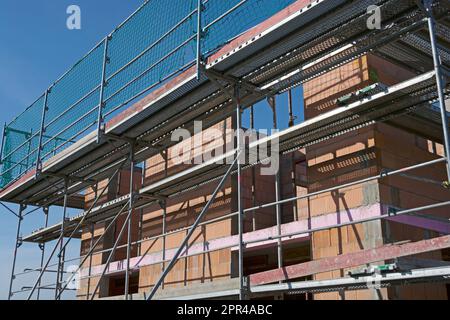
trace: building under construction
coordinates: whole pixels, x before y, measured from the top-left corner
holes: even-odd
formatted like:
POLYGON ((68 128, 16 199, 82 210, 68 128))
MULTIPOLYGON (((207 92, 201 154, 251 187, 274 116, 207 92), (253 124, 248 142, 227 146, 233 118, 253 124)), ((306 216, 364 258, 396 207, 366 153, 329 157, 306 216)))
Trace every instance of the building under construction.
POLYGON ((41 290, 51 291, 56 300, 76 282, 77 299, 297 299, 306 300, 343 299, 449 299, 450 293, 450 161, 449 131, 446 104, 450 87, 450 0, 155 0, 146 2, 57 81, 24 112, 4 127, 1 161, 0 201, 19 204, 17 239, 12 265, 10 297, 39 298, 41 290), (48 214, 52 207, 63 207, 60 224, 37 226, 34 233, 22 235, 21 227, 28 214, 48 214), (41 264, 23 272, 15 267, 24 244, 38 244, 42 255, 41 264), (17 288, 15 280, 26 273, 35 279, 26 288, 17 288), (80 243, 80 255, 72 258, 66 254, 68 244, 80 243), (253 134, 263 123, 278 131, 253 134), (182 141, 172 138, 181 130, 191 135, 182 141), (69 217, 68 210, 79 209, 80 215, 69 217), (73 273, 66 270, 68 264, 80 266, 73 273), (275 163, 280 170, 264 174, 275 163), (50 273, 54 283, 44 281, 50 273))

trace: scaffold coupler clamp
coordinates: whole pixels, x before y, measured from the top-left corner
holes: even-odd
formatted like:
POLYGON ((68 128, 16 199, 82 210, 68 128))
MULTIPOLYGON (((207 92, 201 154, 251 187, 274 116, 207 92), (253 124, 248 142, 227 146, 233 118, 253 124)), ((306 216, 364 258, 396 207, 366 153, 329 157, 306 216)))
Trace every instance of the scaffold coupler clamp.
POLYGON ((442 186, 446 189, 450 189, 450 181, 446 180, 448 181, 444 181, 442 184, 442 186))
POLYGON ((245 276, 247 277, 243 277, 242 284, 243 282, 243 286, 242 288, 244 297, 249 297, 251 293, 250 286, 250 281, 249 277, 245 276))
POLYGON ((22 237, 19 237, 17 241, 17 248, 19 248, 23 245, 23 241, 22 237))
POLYGON ((387 169, 382 169, 380 173, 380 178, 387 178, 389 175, 389 170, 387 169))
POLYGON ((388 216, 396 216, 398 212, 398 209, 397 209, 393 207, 389 207, 388 210, 388 216))

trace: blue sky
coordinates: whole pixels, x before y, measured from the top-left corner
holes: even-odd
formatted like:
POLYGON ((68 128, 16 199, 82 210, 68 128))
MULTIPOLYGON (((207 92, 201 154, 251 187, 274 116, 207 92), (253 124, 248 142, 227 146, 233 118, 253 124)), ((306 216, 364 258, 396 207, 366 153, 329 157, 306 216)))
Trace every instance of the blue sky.
MULTIPOLYGON (((54 81, 85 54, 101 39, 142 4, 143 0, 32 0, 23 1, 11 0, 0 0, 0 123, 9 122, 29 105, 54 81), (73 4, 80 6, 82 13, 82 30, 70 30, 66 29, 67 7, 73 4)), ((6 299, 7 295, 17 221, 15 217, 0 207, 0 299, 6 299)), ((19 250, 17 270, 21 271, 26 267, 38 267, 40 260, 39 248, 35 245, 24 244, 19 250)), ((256 128, 271 128, 272 116, 265 102, 256 106, 256 128)), ((42 227, 44 220, 44 215, 40 211, 29 216, 24 222, 23 235, 42 227)), ((286 106, 287 99, 285 95, 279 98, 279 128, 286 127, 288 122, 286 106)), ((297 118, 296 123, 303 120, 301 90, 297 89, 294 93, 294 107, 297 118)), ((23 285, 30 285, 33 281, 34 277, 19 277, 15 283, 15 291, 23 285)), ((60 221, 61 210, 53 207, 50 212, 50 224, 60 221)), ((79 244, 75 242, 68 251, 70 256, 76 256, 79 250, 79 244)), ((44 283, 54 283, 54 276, 45 278, 44 283)), ((248 125, 248 111, 244 116, 244 125, 248 125)), ((49 291, 44 297, 51 297, 49 291)), ((19 295, 15 298, 23 298, 26 296, 19 295)), ((69 293, 65 298, 73 298, 69 293)), ((17 207, 9 205, 16 211, 17 207)), ((77 213, 71 210, 72 215, 77 213)))

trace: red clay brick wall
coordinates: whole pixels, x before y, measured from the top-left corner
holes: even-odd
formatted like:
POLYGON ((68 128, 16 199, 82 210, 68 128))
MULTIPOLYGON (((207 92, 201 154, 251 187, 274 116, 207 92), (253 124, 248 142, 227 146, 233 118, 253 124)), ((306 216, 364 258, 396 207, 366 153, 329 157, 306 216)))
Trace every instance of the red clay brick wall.
POLYGON ((337 106, 336 100, 346 94, 356 91, 365 87, 371 83, 368 64, 366 55, 363 57, 348 63, 343 66, 318 77, 304 84, 305 116, 306 120, 313 118, 320 114, 330 111, 337 106))
MULTIPOLYGON (((307 166, 308 192, 312 192, 359 180, 366 177, 375 175, 379 172, 379 168, 375 143, 373 125, 319 144, 306 150, 307 166)), ((318 232, 314 232, 311 238, 312 254, 312 259, 316 260, 327 257, 345 254, 381 246, 383 245, 381 222, 376 220, 375 222, 365 223, 318 232)), ((363 207, 367 208, 379 202, 379 195, 378 184, 374 181, 320 194, 309 198, 307 203, 310 216, 315 217, 339 212, 334 222, 338 223, 343 216, 352 219, 351 209, 363 207)), ((329 299, 376 299, 380 297, 387 298, 386 290, 382 290, 378 293, 372 290, 362 290, 354 292, 317 294, 313 297, 318 300, 329 299)), ((314 275, 314 280, 323 280, 344 277, 349 270, 338 270, 331 272, 314 275)))
POLYGON ((357 59, 312 80, 304 83, 305 113, 305 119, 310 119, 318 115, 332 110, 337 107, 336 100, 347 94, 354 92, 374 83, 382 83, 389 86, 411 78, 415 76, 414 74, 378 57, 372 55, 368 55, 357 59))
MULTIPOLYGON (((384 179, 380 182, 380 195, 382 203, 401 209, 410 209, 440 202, 449 201, 450 191, 437 184, 424 182, 415 178, 425 178, 440 182, 446 180, 444 163, 432 166, 419 169, 410 172, 405 176, 395 176, 384 179)), ((385 124, 377 124, 376 141, 380 156, 381 166, 386 169, 393 170, 433 160, 443 155, 442 146, 425 139, 385 124)), ((417 284, 408 286, 394 287, 389 290, 389 297, 393 299, 448 299, 445 285, 433 284, 417 284)), ((385 220, 383 231, 385 243, 390 243, 408 240, 416 241, 439 236, 439 233, 417 227, 385 220)), ((431 215, 448 219, 450 214, 445 206, 441 208, 420 212, 420 214, 431 215)), ((441 250, 412 257, 421 259, 442 260, 441 250)))
MULTIPOLYGON (((306 171, 308 192, 312 192, 379 174, 383 168, 394 169, 437 158, 429 152, 430 142, 424 139, 384 124, 376 124, 315 145, 306 149, 306 171)), ((396 204, 400 207, 416 207, 434 200, 448 199, 448 193, 439 186, 430 187, 422 182, 411 183, 402 177, 362 184, 334 192, 325 193, 307 200, 302 200, 301 207, 312 217, 340 211, 345 213, 352 209, 376 203, 389 204, 396 204)), ((337 107, 336 99, 344 95, 358 90, 372 83, 378 82, 388 85, 392 85, 410 78, 415 75, 377 57, 370 55, 356 60, 328 73, 310 81, 304 85, 306 120, 337 107)), ((391 223, 387 229, 384 222, 376 221, 348 227, 313 233, 312 238, 312 258, 317 259, 382 246, 388 239, 424 239, 424 231, 417 228, 391 223)), ((419 298, 444 298, 443 286, 423 285, 418 291, 413 293, 414 288, 404 287, 395 291, 382 289, 378 292, 372 290, 338 293, 316 294, 314 299, 377 299, 414 297, 419 298)), ((444 170, 439 168, 419 170, 419 175, 433 178, 440 182, 443 178, 444 170)), ((318 280, 335 278, 345 276, 347 270, 338 270, 324 274, 318 274, 314 278, 318 280)), ((426 256, 439 258, 440 253, 426 256)), ((299 194, 305 193, 305 189, 299 188, 299 194)), ((437 214, 446 214, 437 210, 437 214)), ((432 232, 426 236, 435 236, 432 232)))

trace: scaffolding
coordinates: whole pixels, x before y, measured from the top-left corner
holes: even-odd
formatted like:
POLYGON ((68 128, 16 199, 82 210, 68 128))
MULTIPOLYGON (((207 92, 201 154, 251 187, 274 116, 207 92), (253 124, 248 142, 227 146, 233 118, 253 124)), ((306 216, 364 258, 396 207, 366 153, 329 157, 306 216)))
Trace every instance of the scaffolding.
MULTIPOLYGON (((309 226, 291 233, 282 233, 281 205, 350 186, 412 172, 418 169, 444 163, 450 181, 450 141, 445 101, 449 94, 450 40, 449 2, 444 0, 353 0, 277 1, 253 0, 231 1, 205 0, 173 1, 173 5, 183 4, 154 35, 146 32, 154 13, 173 11, 173 7, 153 8, 160 2, 147 0, 138 10, 41 96, 35 103, 9 125, 5 125, 2 146, 2 201, 19 204, 17 235, 12 266, 9 299, 20 292, 39 299, 41 290, 52 290, 57 301, 67 289, 74 276, 94 254, 109 254, 98 275, 102 280, 111 270, 111 263, 117 249, 126 249, 125 265, 118 272, 125 274, 124 299, 201 299, 235 296, 242 300, 270 293, 320 292, 359 289, 378 279, 385 285, 449 280, 450 266, 412 270, 410 274, 394 273, 380 279, 375 276, 319 281, 294 282, 300 277, 353 266, 345 263, 331 267, 324 261, 317 261, 324 265, 284 267, 283 262, 283 241, 303 234, 403 215, 416 215, 428 210, 450 206, 450 200, 416 208, 391 211, 383 215, 315 228, 309 226), (371 177, 283 200, 276 185, 276 201, 247 208, 243 206, 241 184, 243 172, 267 160, 258 156, 253 163, 245 164, 243 160, 258 153, 259 148, 279 142, 277 153, 284 155, 378 122, 392 121, 406 115, 412 119, 426 120, 427 126, 425 135, 444 144, 445 157, 391 171, 387 170, 371 177), (343 106, 272 135, 248 142, 240 136, 243 111, 266 98, 272 109, 276 128, 276 104, 273 98, 367 53, 373 53, 415 71, 416 77, 390 87, 375 86, 345 102, 343 106), (160 290, 166 277, 178 260, 196 254, 189 251, 191 237, 198 227, 233 217, 237 219, 237 238, 235 242, 220 244, 204 252, 236 247, 238 252, 238 278, 230 280, 221 288, 175 295, 168 290, 160 290), (170 138, 171 132, 181 127, 193 132, 195 120, 212 125, 233 116, 237 144, 230 152, 138 189, 133 177, 134 166, 153 156, 164 153, 175 144, 170 138), (162 273, 152 290, 143 296, 129 293, 130 275, 136 267, 130 264, 132 247, 157 239, 163 239, 162 273), (214 181, 218 186, 192 225, 173 231, 165 230, 167 200, 214 181), (277 246, 278 268, 271 271, 245 276, 243 263, 246 249, 250 245, 274 240, 277 246), (131 219, 133 213, 156 203, 163 209, 162 234, 132 242, 131 219), (277 222, 275 235, 249 240, 244 239, 243 219, 258 209, 276 207, 277 222), (230 176, 237 177, 237 211, 205 221, 204 217, 230 176), (80 257, 67 258, 65 252, 70 242, 81 237, 81 230, 100 221, 106 222, 105 232, 91 244, 87 253, 80 257), (40 244, 41 262, 39 267, 16 274, 16 258, 24 242, 40 244), (130 167, 129 194, 103 204, 98 204, 113 179, 126 167, 130 167), (45 227, 21 238, 23 218, 41 209, 45 217, 45 227), (68 219, 67 208, 85 209, 83 190, 93 188, 106 178, 110 181, 96 195, 90 207, 78 216, 68 219), (125 221, 111 249, 96 250, 106 233, 125 212, 125 221), (383 19, 381 29, 367 29, 367 7, 374 4, 380 8, 383 19), (165 237, 175 233, 187 233, 176 252, 166 257, 165 237), (35 273, 37 277, 32 286, 14 290, 14 281, 19 275, 35 273), (48 226, 48 208, 56 205, 63 207, 61 223, 48 226), (64 281, 64 265, 78 260, 78 269, 64 281), (56 273, 56 284, 42 284, 43 276, 48 273, 56 273), (131 49, 124 54, 120 43, 131 40, 131 49), (46 258, 47 242, 57 241, 46 258), (39 123, 29 119, 40 114, 39 123), (222 164, 229 157, 234 160, 228 165, 222 164), (127 240, 125 245, 119 244, 124 235, 127 240), (149 95, 132 106, 142 95, 149 95)), ((450 247, 448 235, 437 238, 398 246, 411 255, 450 247)), ((353 258, 355 266, 401 257, 398 251, 376 250, 377 260, 364 251, 353 258)), ((87 299, 95 299, 101 284, 99 280, 93 293, 87 292, 87 299)), ((87 279, 94 277, 90 266, 87 279)), ((449 181, 443 181, 443 187, 448 187, 449 181)), ((274 182, 279 185, 279 173, 274 182)))

